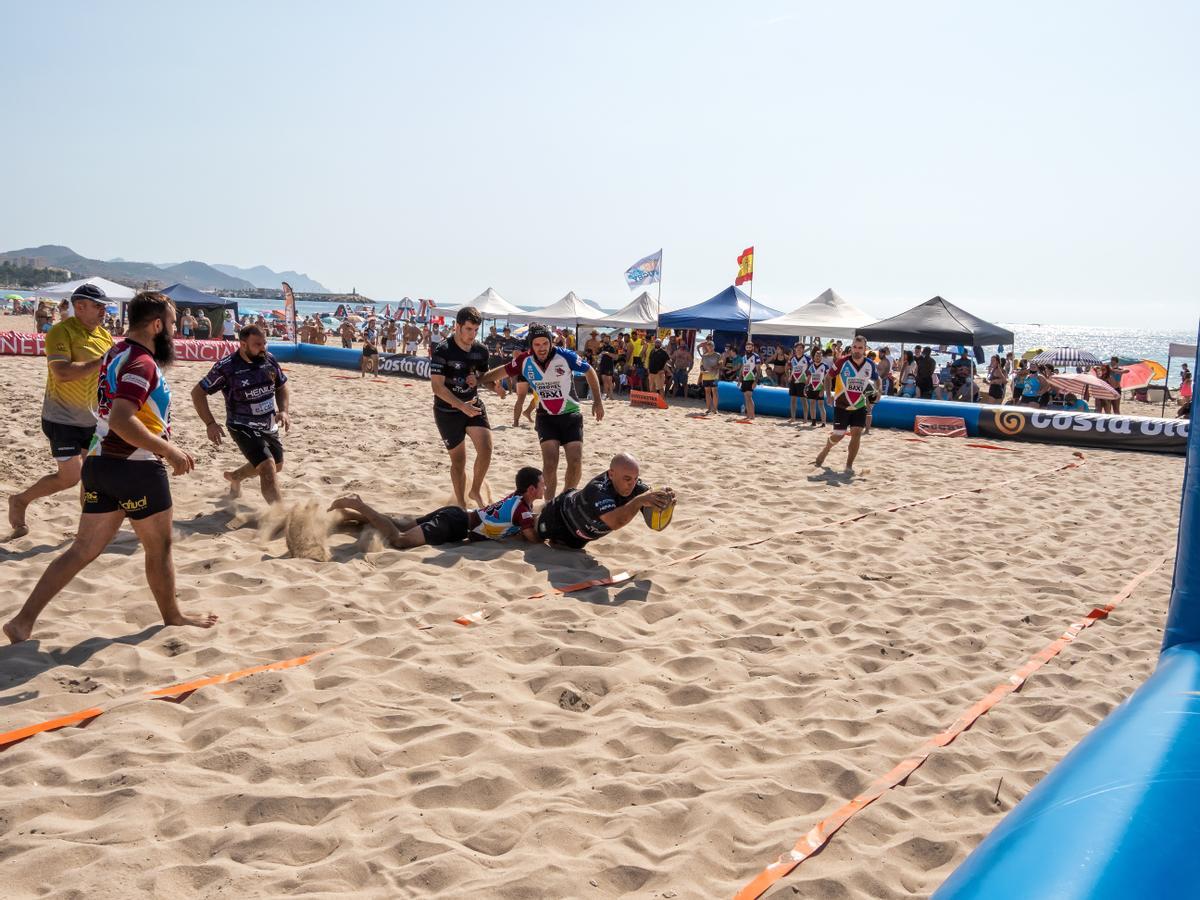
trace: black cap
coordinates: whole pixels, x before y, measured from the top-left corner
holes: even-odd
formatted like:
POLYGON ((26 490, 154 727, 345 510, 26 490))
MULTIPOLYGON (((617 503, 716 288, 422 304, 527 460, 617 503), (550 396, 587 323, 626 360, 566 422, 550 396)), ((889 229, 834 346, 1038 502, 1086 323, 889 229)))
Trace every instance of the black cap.
POLYGON ((104 290, 94 284, 86 283, 75 289, 71 296, 71 300, 84 299, 93 301, 98 303, 105 304, 108 298, 104 290))
POLYGON ((532 323, 527 330, 527 341, 529 346, 532 347, 532 343, 535 338, 545 338, 552 341, 552 336, 550 331, 546 326, 539 323, 532 323))

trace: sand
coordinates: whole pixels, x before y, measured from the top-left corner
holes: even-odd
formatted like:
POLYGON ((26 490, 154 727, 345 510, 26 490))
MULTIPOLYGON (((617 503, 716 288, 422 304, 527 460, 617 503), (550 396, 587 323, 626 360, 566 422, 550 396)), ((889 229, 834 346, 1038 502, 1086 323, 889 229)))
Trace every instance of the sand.
MULTIPOLYGON (((1085 466, 797 536, 790 533, 855 513, 1042 472, 1072 461, 1072 448, 1010 443, 1018 452, 975 450, 952 438, 920 444, 883 429, 867 436, 854 479, 808 468, 826 434, 766 418, 751 426, 689 418, 695 407, 639 411, 619 402, 586 431, 585 478, 599 472, 618 448, 639 454, 648 483, 673 486, 680 498, 672 526, 658 534, 635 522, 580 554, 510 543, 395 551, 345 531, 326 536, 322 509, 348 490, 391 512, 424 512, 449 500, 448 472, 423 382, 342 380, 335 371, 291 364, 294 422, 282 484, 288 509, 265 514, 255 485, 230 503, 219 472, 240 462, 233 447, 210 448, 186 394, 207 366, 183 362, 169 374, 176 391, 175 436, 198 459, 195 473, 174 480, 179 593, 185 609, 220 613, 215 630, 161 629, 141 573, 141 552, 129 529, 48 608, 31 643, 0 651, 0 731, 184 680, 338 647, 306 665, 202 689, 181 701, 120 704, 87 726, 37 736, 0 753, 0 874, 7 896, 103 897, 163 896, 728 897, 818 820, 887 769, 1158 556, 1173 553, 1183 458, 1091 450, 1085 466), (631 569, 642 573, 620 587, 525 599, 555 586, 631 569), (316 543, 326 562, 289 556, 286 535, 316 543), (489 618, 468 628, 451 620, 479 609, 489 618), (751 548, 729 549, 756 536, 772 538, 751 548)), ((1170 584, 1169 563, 1150 576, 1128 600, 900 786, 857 817, 767 896, 886 898, 926 895, 1078 740, 1147 676, 1155 662, 1170 584)), ((38 417, 44 362, 0 357, 10 412, 0 424, 0 492, 11 493, 48 468, 38 417)), ((10 615, 76 528, 77 501, 66 493, 32 507, 30 535, 0 547, 0 615, 10 615)), ((529 426, 496 428, 490 491, 503 494, 518 466, 539 461, 529 426)), ((490 399, 493 424, 510 422, 511 400, 490 399)))

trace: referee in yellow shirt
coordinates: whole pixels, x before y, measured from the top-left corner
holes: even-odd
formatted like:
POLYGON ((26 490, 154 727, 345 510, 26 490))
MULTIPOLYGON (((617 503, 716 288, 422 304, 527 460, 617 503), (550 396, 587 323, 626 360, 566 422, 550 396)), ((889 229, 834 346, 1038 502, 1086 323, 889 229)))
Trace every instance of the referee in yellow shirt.
POLYGON ((57 464, 57 471, 43 477, 23 491, 9 497, 8 516, 12 530, 9 540, 28 533, 25 515, 27 507, 35 500, 72 488, 80 482, 83 461, 95 431, 96 421, 98 374, 101 357, 113 346, 112 337, 102 325, 107 301, 106 293, 94 284, 83 284, 71 296, 74 312, 72 316, 54 325, 45 336, 45 351, 49 365, 42 412, 42 429, 49 441, 52 455, 57 464))

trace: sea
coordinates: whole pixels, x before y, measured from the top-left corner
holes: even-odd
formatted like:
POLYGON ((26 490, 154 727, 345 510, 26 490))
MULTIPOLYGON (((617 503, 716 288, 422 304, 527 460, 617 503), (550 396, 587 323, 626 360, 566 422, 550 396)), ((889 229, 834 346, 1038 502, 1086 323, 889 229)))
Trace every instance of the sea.
MULTIPOLYGON (((1193 344, 1197 338, 1196 331, 1118 328, 1027 323, 998 323, 1014 332, 1014 349, 1019 354, 1031 349, 1065 347, 1087 350, 1103 360, 1115 355, 1126 358, 1155 360, 1166 367, 1169 343, 1193 344)), ((283 301, 229 297, 239 302, 239 310, 257 313, 281 308, 283 301)), ((297 302, 297 315, 332 314, 340 304, 302 300, 297 302)), ((1181 359, 1171 360, 1170 385, 1178 385, 1181 359)), ((388 302, 383 300, 361 304, 381 311, 388 302)), ((35 292, 17 291, 4 291, 0 294, 14 293, 33 296, 35 292)), ((985 354, 996 353, 996 347, 985 347, 985 354)), ((1190 367, 1195 360, 1188 360, 1190 367)))

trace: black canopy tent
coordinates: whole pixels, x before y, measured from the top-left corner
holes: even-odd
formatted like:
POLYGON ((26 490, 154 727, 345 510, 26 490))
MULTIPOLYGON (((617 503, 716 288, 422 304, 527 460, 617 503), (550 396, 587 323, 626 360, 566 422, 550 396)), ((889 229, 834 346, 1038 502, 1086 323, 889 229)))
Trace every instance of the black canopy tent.
MULTIPOLYGON (((222 335, 223 314, 218 316, 214 314, 233 309, 234 319, 238 318, 239 306, 237 301, 201 292, 177 282, 159 292, 170 297, 177 310, 190 309, 195 314, 203 315, 209 320, 212 335, 218 337, 222 335)), ((123 301, 121 307, 121 321, 125 322, 125 307, 129 301, 123 301)))
POLYGON ((860 328, 858 332, 870 341, 890 341, 906 343, 957 345, 979 347, 1003 344, 1011 346, 1014 340, 1013 332, 975 316, 938 296, 893 317, 860 328))

